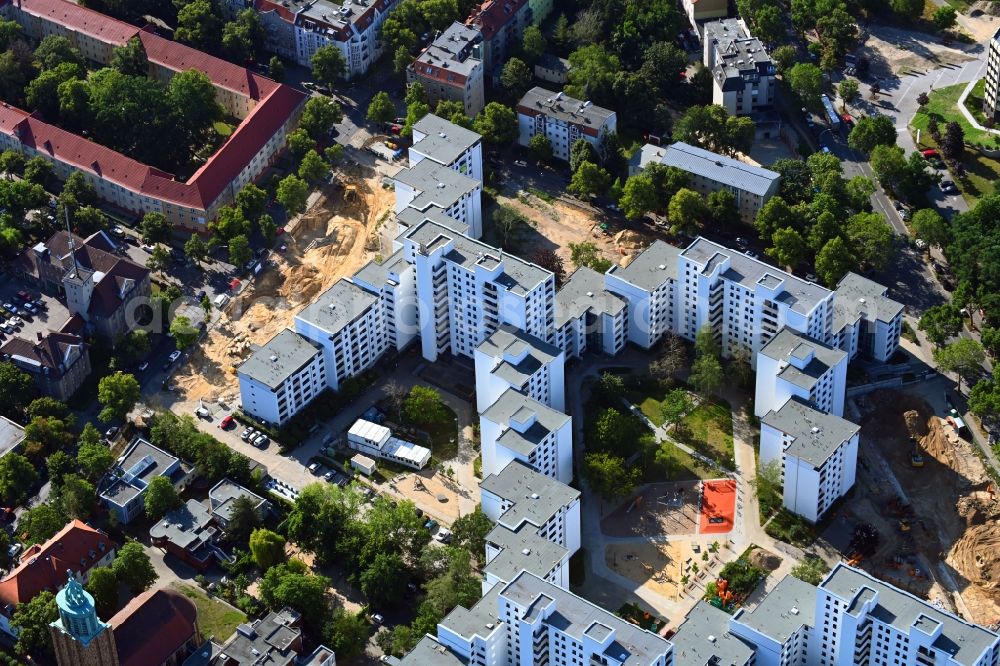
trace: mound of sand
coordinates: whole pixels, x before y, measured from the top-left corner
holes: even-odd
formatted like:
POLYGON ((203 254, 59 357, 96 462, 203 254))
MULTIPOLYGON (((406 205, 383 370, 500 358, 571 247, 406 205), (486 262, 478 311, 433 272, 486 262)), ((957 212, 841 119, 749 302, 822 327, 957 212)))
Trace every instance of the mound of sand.
POLYGON ((915 410, 910 410, 904 413, 903 417, 911 437, 918 438, 927 434, 928 430, 925 423, 921 418, 919 413, 915 410))
POLYGON ((1000 580, 1000 558, 997 553, 1000 548, 1000 528, 995 523, 971 526, 954 545, 947 555, 946 561, 960 573, 967 580, 986 589, 996 589, 1000 580))
POLYGON ((776 570, 781 564, 782 558, 775 554, 762 548, 756 548, 749 554, 749 560, 752 566, 767 572, 776 570))

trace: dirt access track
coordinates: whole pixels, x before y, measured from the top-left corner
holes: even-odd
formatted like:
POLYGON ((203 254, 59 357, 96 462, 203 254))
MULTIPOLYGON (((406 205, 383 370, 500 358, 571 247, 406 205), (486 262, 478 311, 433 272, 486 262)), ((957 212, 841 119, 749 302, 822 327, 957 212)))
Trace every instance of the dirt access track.
POLYGON ((940 604, 979 624, 991 625, 1000 620, 1000 523, 1000 507, 995 498, 995 489, 972 445, 966 441, 920 397, 901 391, 879 391, 856 399, 861 413, 862 452, 858 473, 858 492, 845 510, 857 522, 869 522, 879 530, 879 551, 860 565, 878 577, 940 604), (923 467, 913 466, 911 456, 915 449, 910 433, 916 439, 916 450, 923 459, 923 467))
POLYGON ((272 252, 270 258, 276 265, 265 270, 236 297, 171 381, 176 386, 176 399, 183 402, 233 400, 238 393, 236 366, 251 353, 251 345, 263 344, 280 330, 293 326, 294 315, 339 279, 351 275, 372 258, 379 249, 377 227, 386 221, 394 203, 394 192, 381 186, 382 177, 371 170, 355 168, 354 174, 340 174, 344 187, 329 186, 324 188, 319 199, 302 215, 290 222, 281 241, 288 246, 284 253, 272 252))

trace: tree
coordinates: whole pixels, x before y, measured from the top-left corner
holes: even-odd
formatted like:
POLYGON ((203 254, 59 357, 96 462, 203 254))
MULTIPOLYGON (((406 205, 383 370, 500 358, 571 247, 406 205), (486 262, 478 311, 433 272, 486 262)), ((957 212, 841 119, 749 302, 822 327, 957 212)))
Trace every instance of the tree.
POLYGON ((964 322, 960 307, 953 303, 946 303, 927 308, 919 320, 918 327, 937 348, 941 348, 951 338, 955 337, 961 332, 964 322))
POLYGON ((326 97, 311 97, 305 106, 300 120, 299 127, 307 132, 313 140, 320 141, 329 135, 332 127, 343 120, 343 112, 339 104, 326 97))
POLYGON ((659 355, 650 363, 648 370, 652 376, 662 381, 666 381, 672 379, 676 372, 687 366, 687 350, 680 337, 672 333, 668 333, 663 339, 659 355))
POLYGON ((84 71, 79 64, 67 62, 59 65, 52 69, 44 70, 33 80, 28 84, 25 90, 26 102, 29 107, 36 109, 48 118, 54 120, 58 117, 59 111, 58 87, 64 82, 75 79, 81 79, 84 75, 84 71))
POLYGON ((524 61, 529 65, 533 65, 537 63, 545 52, 547 44, 545 39, 539 27, 535 25, 529 25, 524 31, 522 39, 522 45, 521 54, 524 61))
POLYGON ((260 525, 261 521, 254 502, 250 497, 242 496, 234 500, 230 514, 229 522, 226 529, 226 539, 233 543, 246 543, 256 528, 260 525))
POLYGON ((330 165, 335 165, 340 162, 344 154, 344 147, 339 144, 334 144, 324 149, 324 157, 330 165))
POLYGON ((500 79, 502 85, 510 97, 515 100, 518 100, 532 87, 533 75, 532 71, 524 61, 517 57, 513 57, 508 60, 502 69, 500 79))
POLYGON ((19 24, 14 21, 5 19, 0 19, 0 51, 7 51, 15 41, 24 41, 24 36, 23 30, 19 24))
POLYGON ((714 355, 701 355, 695 359, 689 379, 690 383, 698 389, 702 394, 707 395, 716 391, 721 387, 725 379, 723 370, 719 361, 714 355))
POLYGON ((807 62, 799 62, 790 68, 785 75, 791 89, 798 95, 805 105, 811 108, 818 108, 822 89, 822 72, 817 66, 807 62))
POLYGON ((940 143, 941 152, 945 159, 953 161, 957 161, 961 158, 964 148, 964 131, 961 125, 956 121, 949 121, 946 126, 944 134, 940 143))
POLYGON ((139 226, 140 234, 145 242, 151 244, 166 242, 169 238, 172 230, 172 226, 164 214, 153 211, 145 214, 142 219, 139 226))
POLYGON ((156 245, 151 252, 147 260, 146 265, 149 270, 154 272, 163 271, 170 265, 171 258, 169 252, 161 245, 156 245))
POLYGON ((215 121, 222 117, 223 109, 216 100, 214 85, 205 73, 195 70, 187 70, 174 75, 168 85, 168 96, 179 118, 179 124, 190 145, 198 145, 205 141, 215 121))
POLYGON ((580 138, 573 142, 570 148, 570 153, 569 164, 571 172, 575 173, 583 162, 588 161, 596 164, 599 160, 592 144, 584 138, 580 138))
POLYGON ((477 505, 474 511, 458 518, 454 521, 451 527, 455 543, 480 559, 484 556, 486 535, 492 530, 494 526, 490 518, 483 513, 481 505, 477 505))
POLYGON ((879 144, 872 149, 869 158, 869 162, 875 175, 883 186, 894 192, 906 176, 907 165, 903 150, 900 146, 879 144))
POLYGON ((830 571, 830 567, 819 557, 807 555, 801 562, 791 569, 790 574, 795 577, 803 581, 812 585, 819 585, 830 571))
POLYGON ((553 273, 555 278, 557 288, 561 286, 564 282, 566 277, 566 273, 563 259, 554 250, 546 248, 540 248, 533 253, 529 259, 530 262, 540 267, 553 273))
POLYGON ((38 477, 34 466, 28 459, 16 452, 13 452, 0 458, 0 496, 8 506, 17 505, 25 499, 28 491, 36 482, 38 477))
POLYGON ((285 77, 286 69, 282 60, 277 55, 273 55, 269 60, 268 67, 269 74, 272 79, 278 82, 282 82, 285 77))
POLYGON ((289 606, 300 612, 308 625, 315 630, 321 627, 328 608, 327 589, 330 583, 325 577, 308 574, 308 568, 300 560, 293 559, 272 567, 267 571, 260 583, 259 588, 262 601, 269 609, 278 610, 285 606, 289 606))
POLYGON ((594 491, 606 499, 614 499, 629 495, 634 489, 640 478, 640 471, 635 468, 626 466, 625 459, 603 451, 598 451, 585 454, 583 463, 583 474, 594 491))
POLYGON ((796 229, 789 227, 776 230, 772 237, 772 246, 766 249, 766 253, 774 259, 779 265, 790 268, 794 267, 804 260, 808 252, 806 244, 800 233, 796 229))
POLYGON ((288 134, 286 140, 288 149, 295 157, 300 158, 309 150, 315 148, 316 143, 303 128, 299 128, 288 134))
POLYGON ((368 107, 366 116, 368 121, 373 123, 380 124, 389 122, 396 117, 396 109, 394 104, 386 91, 381 91, 374 95, 368 107))
POLYGON ((960 392, 963 379, 967 381, 975 373, 981 372, 985 356, 982 345, 978 341, 967 338, 960 338, 940 348, 934 350, 934 360, 940 369, 946 372, 955 372, 959 379, 958 389, 960 392))
POLYGON ((664 426, 667 427, 676 423, 691 409, 692 403, 687 391, 681 388, 670 390, 661 403, 661 411, 664 421, 664 426))
POLYGON ((529 141, 528 147, 537 162, 547 162, 551 160, 553 156, 553 151, 551 143, 547 137, 543 134, 535 134, 529 141))
POLYGON ((625 183, 622 194, 619 200, 619 205, 622 211, 629 220, 639 219, 652 210, 657 209, 661 202, 657 195, 657 189, 651 177, 644 173, 638 173, 628 178, 625 183))
POLYGON ((1000 328, 988 326, 984 326, 981 331, 981 342, 991 357, 996 357, 1000 356, 1000 328))
POLYGON ((259 14, 248 7, 238 12, 235 19, 226 23, 223 29, 221 42, 223 51, 235 62, 239 63, 256 59, 263 47, 265 38, 265 30, 259 14))
POLYGON ((249 548, 254 560, 262 570, 266 570, 286 560, 285 549, 285 538, 279 534, 268 529, 258 528, 253 531, 249 538, 249 548))
POLYGON ((70 64, 83 68, 84 60, 80 52, 73 46, 71 41, 66 37, 54 35, 47 35, 40 42, 34 53, 35 58, 43 71, 52 70, 64 64, 70 64))
POLYGON ((210 0, 193 0, 179 9, 177 16, 177 26, 174 32, 174 40, 188 44, 203 51, 213 51, 217 48, 222 30, 222 20, 215 12, 210 0))
POLYGON ((674 234, 694 235, 703 225, 708 213, 705 203, 700 194, 688 188, 683 188, 672 197, 668 206, 667 217, 670 224, 670 231, 674 234))
POLYGON ((570 243, 571 260, 577 267, 586 266, 599 273, 604 273, 611 267, 612 263, 601 255, 600 251, 596 245, 590 242, 583 242, 581 243, 570 243))
POLYGON ((755 129, 754 123, 749 118, 731 117, 722 106, 721 105, 692 106, 675 122, 673 139, 686 142, 716 152, 732 155, 738 152, 748 152, 752 146, 755 129))
POLYGON ((734 194, 728 190, 724 189, 720 189, 709 193, 706 198, 707 210, 707 214, 715 223, 721 227, 732 227, 740 222, 740 218, 736 198, 734 194))
POLYGON ((118 580, 124 583, 129 589, 133 595, 137 595, 146 590, 157 580, 158 576, 150 561, 149 557, 139 542, 130 540, 119 549, 112 564, 112 570, 118 580))
POLYGON ((504 146, 513 142, 517 137, 518 130, 516 114, 511 108, 497 102, 490 102, 476 117, 473 124, 473 129, 482 136, 489 143, 499 146, 504 146))
POLYGON ((24 172, 24 179, 32 183, 45 187, 53 176, 53 172, 52 165, 44 157, 37 156, 30 159, 25 163, 24 172))
POLYGON ((90 571, 86 589, 94 598, 95 606, 98 616, 106 620, 114 614, 118 606, 118 580, 110 567, 95 567, 90 571))
POLYGON ((300 164, 298 174, 300 178, 309 182, 317 182, 322 181, 329 171, 329 166, 319 155, 315 150, 310 150, 305 155, 300 164))
POLYGON ((59 619, 59 614, 54 594, 49 591, 45 590, 38 593, 25 603, 18 604, 13 613, 10 624, 17 632, 17 642, 15 648, 18 654, 24 656, 31 654, 51 655, 53 650, 50 629, 49 625, 59 619))
POLYGON ((893 11, 903 17, 908 17, 919 16, 923 8, 923 3, 919 0, 889 0, 889 4, 893 11))
POLYGON ((838 93, 845 109, 852 104, 858 99, 860 94, 859 89, 859 84, 857 80, 852 78, 846 78, 838 85, 838 93))
POLYGON ((946 31, 954 27, 957 22, 957 14, 956 9, 948 5, 937 7, 932 16, 932 21, 936 28, 941 31, 946 31))
POLYGON ((0 169, 6 176, 8 180, 12 180, 12 175, 20 174, 23 170, 25 163, 24 157, 21 153, 8 149, 0 153, 0 169))
POLYGON ((611 179, 607 171, 588 161, 582 163, 573 175, 570 185, 566 189, 583 198, 596 196, 607 190, 611 179))
POLYGON ((842 237, 837 236, 829 240, 823 247, 817 255, 815 263, 816 274, 825 285, 831 288, 835 286, 843 276, 847 272, 854 266, 854 259, 852 250, 842 237))
POLYGON ((784 73, 796 62, 798 55, 796 48, 791 45, 782 45, 774 50, 771 55, 774 62, 777 67, 779 72, 784 73))
POLYGON ((406 568, 401 557, 398 553, 387 553, 381 552, 376 554, 374 560, 361 574, 359 580, 361 590, 371 602, 379 605, 399 602, 405 593, 407 580, 406 568))
POLYGON ((9 416, 13 416, 25 406, 36 393, 34 383, 30 375, 22 371, 10 361, 2 361, 0 365, 0 412, 9 416))
POLYGON ((609 407, 599 414, 594 423, 593 434, 594 448, 605 450, 618 455, 625 455, 628 451, 640 433, 636 421, 615 408, 609 407))
POLYGON ((58 502, 66 516, 76 519, 85 520, 90 517, 97 503, 97 493, 94 485, 76 474, 64 474, 61 485, 56 489, 58 502))
POLYGON ((216 245, 224 244, 235 237, 240 235, 247 236, 250 232, 250 222, 245 215, 241 207, 225 206, 219 210, 217 218, 209 223, 208 227, 212 235, 211 244, 216 245))
POLYGON ((54 501, 49 501, 35 506, 23 512, 18 521, 17 529, 23 540, 28 544, 44 543, 65 526, 68 518, 60 505, 54 501))
POLYGON ((403 403, 403 413, 408 421, 423 424, 436 424, 445 423, 449 417, 448 411, 439 392, 435 389, 423 386, 413 386, 403 403))
POLYGON ((579 99, 593 99, 597 104, 609 105, 613 99, 612 87, 614 78, 622 69, 620 59, 615 55, 608 52, 604 46, 596 40, 577 49, 569 55, 570 67, 566 89, 566 94, 579 99))
POLYGON ((43 396, 33 400, 27 407, 26 414, 30 421, 38 417, 50 417, 62 420, 65 420, 68 415, 68 408, 65 403, 48 396, 43 396))
POLYGON ((277 188, 276 198, 281 205, 291 214, 299 213, 305 210, 308 196, 309 189, 307 183, 302 179, 294 175, 289 175, 280 181, 277 188))
POLYGON ((777 5, 764 5, 757 10, 753 17, 754 35, 764 43, 771 44, 781 41, 785 38, 787 31, 787 24, 784 13, 777 5))
POLYGON ((107 446, 101 443, 81 443, 77 453, 77 463, 83 473, 92 481, 99 481, 115 462, 115 456, 107 446))
POLYGON ((345 660, 356 657, 362 652, 367 641, 370 626, 362 610, 357 613, 349 613, 340 608, 336 608, 324 626, 322 634, 324 644, 330 646, 338 656, 342 655, 345 660))
POLYGON ((197 234, 193 234, 185 243, 184 247, 185 255, 198 266, 208 258, 208 246, 197 234))
POLYGON ((171 511, 181 506, 182 502, 173 484, 166 476, 156 476, 148 484, 144 497, 144 507, 147 517, 154 521, 158 521, 171 511))
POLYGON ((848 135, 848 143, 851 148, 868 154, 878 145, 896 145, 896 131, 894 123, 889 116, 881 115, 859 117, 848 135))
POLYGON ((1000 412, 1000 385, 994 380, 984 378, 977 382, 972 388, 969 394, 968 402, 969 410, 984 419, 996 419, 1000 412))
POLYGON ((98 417, 104 422, 110 422, 115 420, 124 421, 129 411, 133 408, 140 398, 140 385, 133 375, 118 371, 101 379, 98 385, 98 399, 103 408, 98 417))
POLYGON ((894 250, 895 238, 894 230, 882 214, 871 212, 861 212, 851 216, 847 221, 846 233, 855 250, 856 256, 860 259, 861 263, 876 270, 883 270, 891 258, 894 250))
POLYGON ((339 48, 333 44, 317 48, 311 59, 312 74, 314 78, 332 89, 337 80, 345 76, 347 69, 347 64, 339 48))
POLYGON ((138 37, 132 37, 125 45, 114 48, 109 66, 126 75, 135 76, 148 76, 149 65, 146 53, 141 41, 138 37))
MULTIPOLYGON (((236 266, 242 266, 248 263, 253 257, 253 252, 249 245, 249 241, 245 235, 240 234, 230 239, 228 246, 228 250, 229 262, 236 266)), ((190 322, 187 322, 187 326, 190 327, 190 322)))

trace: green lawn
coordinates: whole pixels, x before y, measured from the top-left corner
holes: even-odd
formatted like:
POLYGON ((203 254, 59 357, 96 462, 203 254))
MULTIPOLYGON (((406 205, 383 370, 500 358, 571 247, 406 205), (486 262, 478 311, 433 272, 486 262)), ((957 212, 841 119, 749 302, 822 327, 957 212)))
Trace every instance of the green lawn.
POLYGON ((220 121, 218 121, 212 124, 215 131, 220 137, 227 138, 233 134, 234 128, 233 126, 227 123, 220 121))
POLYGON ((222 643, 232 635, 238 625, 245 622, 247 618, 244 613, 216 599, 209 598, 205 592, 198 588, 180 583, 170 584, 177 590, 193 601, 197 607, 198 623, 204 637, 213 636, 217 642, 222 643))
MULTIPOLYGON (((684 451, 669 443, 665 443, 661 446, 669 446, 678 465, 669 476, 670 481, 718 479, 720 475, 720 471, 708 466, 684 451)), ((660 477, 646 479, 651 482, 664 480, 660 477)))
MULTIPOLYGON (((983 155, 973 147, 967 147, 963 154, 962 163, 966 172, 964 177, 953 177, 955 182, 969 206, 974 206, 980 197, 996 192, 995 185, 1000 178, 1000 161, 983 155)), ((937 144, 927 132, 922 132, 917 148, 938 148, 937 144)))
POLYGON ((921 140, 924 140, 924 135, 929 135, 928 126, 931 116, 936 118, 942 133, 947 122, 956 121, 961 125, 965 133, 965 139, 967 143, 993 147, 997 146, 996 135, 976 129, 972 126, 958 108, 958 100, 967 84, 957 84, 930 91, 929 102, 916 113, 912 121, 912 128, 921 130, 921 140))
POLYGON ((680 421, 677 435, 679 439, 701 453, 725 464, 731 464, 734 454, 731 407, 727 402, 721 401, 704 402, 689 413, 680 421))
MULTIPOLYGON (((454 411, 446 405, 442 405, 447 414, 446 420, 440 423, 432 424, 420 424, 407 420, 403 415, 401 424, 405 429, 426 433, 431 441, 414 441, 414 443, 428 446, 431 450, 433 458, 440 462, 452 459, 458 454, 458 435, 457 416, 454 411)), ((391 409, 386 402, 381 404, 384 412, 391 413, 391 409)), ((404 438, 412 433, 403 432, 404 438)))

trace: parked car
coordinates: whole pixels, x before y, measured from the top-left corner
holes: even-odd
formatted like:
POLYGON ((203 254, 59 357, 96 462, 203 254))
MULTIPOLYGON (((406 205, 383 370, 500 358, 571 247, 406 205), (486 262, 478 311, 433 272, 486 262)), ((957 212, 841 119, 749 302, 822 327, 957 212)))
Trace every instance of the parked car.
POLYGON ((440 525, 436 520, 429 519, 424 523, 424 526, 428 531, 432 531, 440 525))
POLYGON ((515 160, 513 165, 524 168, 528 166, 527 162, 523 160, 515 160))
POLYGON ((450 530, 446 528, 442 528, 434 535, 434 539, 441 543, 445 544, 449 543, 452 539, 452 534, 450 530))
POLYGON ((381 613, 376 613, 372 615, 372 619, 376 624, 380 624, 380 625, 384 623, 384 617, 381 613))
POLYGON ((27 301, 23 306, 23 308, 32 314, 38 314, 38 308, 33 304, 27 301))
POLYGON ((195 413, 199 418, 211 420, 211 414, 204 406, 199 406, 195 411, 195 413))
POLYGON ((115 439, 119 432, 119 427, 115 426, 111 426, 105 433, 105 439, 109 441, 115 439))
POLYGON ((149 361, 144 361, 136 368, 140 372, 144 372, 148 369, 149 365, 149 361))
POLYGON ((269 442, 269 437, 265 434, 259 434, 254 441, 254 445, 258 448, 262 449, 266 448, 269 442))
POLYGON ((934 149, 926 149, 921 151, 921 155, 926 159, 936 158, 939 157, 938 151, 934 149))
POLYGON ((332 481, 335 477, 335 473, 332 471, 328 471, 323 475, 323 479, 328 482, 332 481))
POLYGON ((227 415, 219 422, 219 427, 222 429, 227 429, 233 424, 234 420, 232 415, 227 415))
POLYGON ((27 292, 23 290, 19 290, 16 295, 21 298, 23 300, 29 300, 32 296, 27 292))
POLYGON ((958 190, 953 181, 947 180, 942 180, 939 185, 942 191, 948 194, 954 194, 958 192, 958 190))
POLYGON ((251 435, 255 432, 254 428, 247 426, 242 432, 240 436, 243 441, 249 441, 251 435))
POLYGON ((846 113, 842 115, 842 120, 848 128, 853 128, 855 124, 855 121, 851 115, 846 113))

